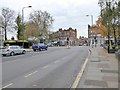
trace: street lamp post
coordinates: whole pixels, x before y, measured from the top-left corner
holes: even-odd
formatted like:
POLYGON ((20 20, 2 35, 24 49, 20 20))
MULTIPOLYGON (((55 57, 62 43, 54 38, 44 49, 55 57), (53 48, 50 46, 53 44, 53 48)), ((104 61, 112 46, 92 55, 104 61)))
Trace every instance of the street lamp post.
MULTIPOLYGON (((117 28, 119 31, 120 27, 120 11, 119 13, 120 9, 119 6, 120 8, 120 1, 118 0, 117 0, 116 4, 118 9, 117 14, 118 14, 117 23, 117 28)), ((118 34, 118 40, 117 37, 116 38, 116 43, 118 47, 118 45, 119 39, 118 41, 119 37, 120 37, 120 32, 118 31, 117 30, 118 34)))
MULTIPOLYGON (((92 43, 92 47, 93 49, 93 30, 91 30, 91 33, 92 35, 90 35, 92 43)), ((93 26, 93 15, 87 15, 85 16, 90 16, 91 18, 91 26, 93 26)))
POLYGON ((105 3, 99 0, 99 2, 98 3, 101 8, 101 12, 100 10, 101 14, 101 15, 100 15, 102 19, 102 10, 104 4, 105 3))
MULTIPOLYGON (((109 11, 108 12, 108 21, 107 25, 108 29, 108 53, 110 53, 110 12, 111 0, 99 0, 98 4, 101 6, 103 6, 103 4, 107 5, 105 6, 108 7, 109 11)), ((102 11, 101 12, 102 14, 102 11)))
MULTIPOLYGON (((110 24, 109 26, 110 22, 110 13, 109 15, 110 12, 109 10, 108 17, 108 53, 110 53, 110 24)), ((106 3, 109 8, 110 11, 110 3, 110 2, 107 3, 106 1, 106 3)))
POLYGON ((26 6, 28 7, 23 7, 22 10, 22 27, 23 39, 23 43, 22 47, 24 48, 24 9, 27 8, 31 8, 33 6, 26 6))

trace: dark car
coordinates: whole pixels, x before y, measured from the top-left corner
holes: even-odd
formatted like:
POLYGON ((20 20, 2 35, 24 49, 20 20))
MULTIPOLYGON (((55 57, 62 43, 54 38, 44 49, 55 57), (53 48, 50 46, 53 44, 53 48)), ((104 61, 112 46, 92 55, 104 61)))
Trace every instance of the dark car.
POLYGON ((43 50, 47 50, 48 48, 48 46, 43 43, 40 43, 32 45, 33 52, 34 51, 40 50, 39 51, 43 50))

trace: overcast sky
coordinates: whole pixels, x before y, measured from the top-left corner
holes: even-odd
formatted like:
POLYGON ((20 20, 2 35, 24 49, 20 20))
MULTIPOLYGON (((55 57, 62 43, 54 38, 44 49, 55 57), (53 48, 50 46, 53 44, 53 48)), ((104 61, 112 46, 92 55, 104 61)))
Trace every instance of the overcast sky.
POLYGON ((92 15, 93 15, 93 23, 95 24, 96 21, 99 15, 100 9, 98 5, 98 0, 0 0, 0 10, 3 7, 7 7, 16 11, 16 13, 21 13, 23 7, 25 7, 30 5, 33 7, 31 8, 25 8, 24 11, 25 14, 24 15, 26 21, 28 18, 29 13, 35 10, 39 10, 46 11, 52 15, 55 20, 53 24, 53 29, 52 27, 51 31, 56 31, 60 28, 67 29, 70 27, 74 28, 72 29, 77 29, 78 35, 76 36, 86 36, 87 38, 87 25, 90 24, 91 24, 91 18, 86 16, 87 14, 92 15))

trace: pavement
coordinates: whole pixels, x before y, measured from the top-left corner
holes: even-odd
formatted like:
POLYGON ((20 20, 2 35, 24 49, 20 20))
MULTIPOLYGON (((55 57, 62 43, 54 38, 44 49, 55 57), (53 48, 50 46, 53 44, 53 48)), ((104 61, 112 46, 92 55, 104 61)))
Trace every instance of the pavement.
POLYGON ((24 49, 28 52, 30 52, 34 50, 30 48, 28 49, 24 49))
POLYGON ((78 85, 78 88, 118 88, 119 84, 118 86, 118 61, 115 56, 115 54, 108 54, 106 50, 104 48, 100 47, 97 47, 89 49, 91 50, 91 55, 90 55, 85 69, 81 79, 78 85))

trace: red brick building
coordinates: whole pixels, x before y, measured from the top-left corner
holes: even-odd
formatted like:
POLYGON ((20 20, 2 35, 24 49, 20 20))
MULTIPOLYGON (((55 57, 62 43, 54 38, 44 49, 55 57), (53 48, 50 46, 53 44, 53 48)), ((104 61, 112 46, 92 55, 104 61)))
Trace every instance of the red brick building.
POLYGON ((70 44, 71 45, 73 46, 76 45, 77 41, 76 43, 77 37, 77 30, 76 29, 72 29, 71 27, 68 29, 64 29, 60 28, 59 30, 55 32, 50 35, 50 38, 55 41, 59 41, 60 43, 60 45, 66 45, 67 43, 67 38, 69 38, 70 44))
POLYGON ((85 36, 80 36, 79 39, 79 45, 81 46, 86 44, 87 46, 88 44, 88 38, 84 37, 85 36))

